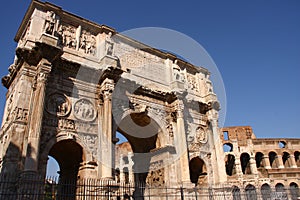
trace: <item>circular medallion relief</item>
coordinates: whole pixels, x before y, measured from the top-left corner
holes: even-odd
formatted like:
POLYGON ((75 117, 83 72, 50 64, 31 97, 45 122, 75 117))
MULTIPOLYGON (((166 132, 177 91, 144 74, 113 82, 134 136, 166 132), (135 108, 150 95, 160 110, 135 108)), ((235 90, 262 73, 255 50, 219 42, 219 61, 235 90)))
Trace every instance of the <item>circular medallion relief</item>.
POLYGON ((56 93, 52 94, 51 94, 47 97, 46 106, 46 110, 51 114, 59 116, 65 116, 70 113, 71 108, 70 103, 66 96, 62 94, 56 93))
POLYGON ((90 100, 84 99, 79 99, 74 105, 74 116, 78 119, 85 121, 93 121, 96 117, 96 111, 93 105, 90 100))
POLYGON ((207 134, 203 128, 202 127, 198 127, 196 130, 196 137, 195 135, 196 142, 205 143, 207 142, 207 134))

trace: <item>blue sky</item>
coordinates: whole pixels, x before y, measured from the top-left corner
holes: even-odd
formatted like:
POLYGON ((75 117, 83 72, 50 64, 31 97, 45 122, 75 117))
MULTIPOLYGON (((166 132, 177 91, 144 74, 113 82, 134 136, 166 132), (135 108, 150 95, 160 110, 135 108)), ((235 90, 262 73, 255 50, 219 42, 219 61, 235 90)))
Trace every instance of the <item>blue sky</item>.
MULTIPOLYGON (((276 0, 264 1, 259 0, 243 1, 239 0, 217 1, 160 1, 156 0, 146 1, 108 1, 90 0, 80 1, 52 0, 51 2, 62 7, 63 9, 100 24, 105 24, 115 28, 119 32, 134 28, 145 27, 159 27, 172 29, 183 33, 191 37, 203 46, 213 59, 222 75, 225 86, 227 99, 227 110, 225 126, 246 125, 252 126, 257 137, 299 137, 300 109, 300 4, 300 0, 280 1, 276 0)), ((0 7, 1 33, 0 41, 1 49, 0 58, 1 64, 0 73, 1 77, 7 74, 7 68, 12 63, 16 44, 13 39, 30 2, 29 0, 10 0, 0 7)), ((6 89, 0 86, 0 112, 2 116, 4 106, 6 89)))

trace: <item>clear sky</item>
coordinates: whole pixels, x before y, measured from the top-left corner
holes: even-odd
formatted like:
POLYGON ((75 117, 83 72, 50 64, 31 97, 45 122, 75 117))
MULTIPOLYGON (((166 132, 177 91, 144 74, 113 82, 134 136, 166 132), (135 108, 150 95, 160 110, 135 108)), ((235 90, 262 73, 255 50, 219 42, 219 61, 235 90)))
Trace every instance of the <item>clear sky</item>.
MULTIPOLYGON (((100 24, 105 24, 114 28, 120 32, 139 27, 159 27, 172 29, 188 35, 202 45, 213 59, 222 75, 225 86, 227 98, 227 110, 225 126, 248 125, 252 126, 257 137, 295 137, 300 138, 300 57, 300 0, 274 0, 265 1, 257 0, 233 0, 223 1, 209 0, 179 1, 175 0, 171 1, 154 0, 148 1, 135 0, 125 1, 91 0, 74 0, 70 1, 62 0, 50 0, 55 4, 70 12, 100 24)), ((1 22, 0 41, 1 50, 0 57, 1 64, 0 73, 1 77, 8 73, 7 69, 13 60, 16 44, 13 39, 30 2, 29 0, 9 0, 0 6, 0 18, 1 22)), ((6 89, 0 86, 0 115, 2 115, 4 106, 6 89)))

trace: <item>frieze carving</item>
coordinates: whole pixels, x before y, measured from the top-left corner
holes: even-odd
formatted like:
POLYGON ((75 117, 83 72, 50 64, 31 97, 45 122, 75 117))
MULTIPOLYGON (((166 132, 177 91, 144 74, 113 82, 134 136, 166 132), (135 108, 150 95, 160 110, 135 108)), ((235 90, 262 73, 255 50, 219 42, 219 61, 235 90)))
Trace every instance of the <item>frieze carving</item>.
POLYGON ((60 118, 50 117, 46 117, 43 122, 43 125, 48 127, 52 127, 56 128, 57 126, 58 131, 65 130, 67 130, 79 133, 97 133, 97 124, 88 123, 80 121, 70 120, 72 119, 60 118))
POLYGON ((61 116, 65 116, 69 114, 71 109, 71 105, 67 97, 62 94, 56 93, 52 94, 50 94, 47 99, 48 99, 46 103, 46 108, 47 112, 53 115, 61 116))
POLYGON ((67 119, 61 118, 63 119, 58 120, 58 128, 61 130, 68 130, 75 131, 75 124, 74 120, 67 119))
POLYGON ((74 115, 77 119, 85 121, 93 121, 96 117, 96 111, 94 106, 89 100, 85 99, 79 99, 74 105, 74 115))
POLYGON ((97 157, 97 153, 98 147, 97 149, 98 144, 97 146, 98 137, 96 135, 88 134, 84 134, 80 135, 80 136, 85 144, 86 144, 90 151, 94 159, 95 158, 97 157))
POLYGON ((75 27, 68 24, 62 24, 59 29, 59 32, 61 40, 61 46, 69 48, 78 51, 82 52, 89 55, 95 56, 96 52, 96 36, 86 30, 82 30, 81 26, 75 27))

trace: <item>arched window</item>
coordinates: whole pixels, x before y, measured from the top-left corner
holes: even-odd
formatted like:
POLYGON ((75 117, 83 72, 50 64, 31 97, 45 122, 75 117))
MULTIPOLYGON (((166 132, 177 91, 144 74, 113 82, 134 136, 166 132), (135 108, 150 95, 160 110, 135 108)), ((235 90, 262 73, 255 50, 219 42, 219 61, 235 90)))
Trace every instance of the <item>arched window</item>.
POLYGON ((247 200, 257 200, 257 195, 255 186, 254 186, 250 184, 248 185, 247 185, 245 189, 246 197, 247 200))
POLYGON ((282 158, 284 167, 287 168, 291 167, 290 158, 290 154, 286 152, 284 152, 282 158))
POLYGON ((242 170, 243 174, 251 174, 250 161, 250 155, 247 153, 243 153, 240 158, 242 170))
POLYGON ((279 141, 278 145, 280 149, 281 148, 286 148, 286 142, 282 141, 279 141))
POLYGON ((262 198, 264 200, 269 200, 271 199, 271 195, 272 191, 270 186, 268 184, 264 184, 261 186, 261 190, 262 198))
POLYGON ((223 146, 223 151, 226 152, 232 152, 233 150, 233 145, 230 143, 225 143, 223 146))
POLYGON ((241 200, 241 196, 239 187, 235 186, 233 186, 232 190, 232 194, 233 200, 241 200))
POLYGON ((297 184, 293 182, 289 184, 290 188, 290 192, 291 198, 293 200, 297 200, 300 195, 299 190, 299 188, 297 184))
POLYGON ((294 154, 296 163, 298 168, 299 166, 300 168, 300 152, 298 151, 297 150, 294 154))
POLYGON ((276 153, 272 151, 272 152, 269 153, 269 157, 270 165, 272 168, 278 168, 277 158, 277 154, 276 153))
POLYGON ((227 156, 226 154, 225 161, 226 174, 230 176, 234 175, 236 173, 235 168, 235 159, 234 155, 228 154, 227 156))
POLYGON ((275 185, 276 195, 275 195, 276 197, 274 198, 282 200, 286 200, 288 199, 287 194, 285 190, 284 185, 282 183, 278 183, 275 185))
POLYGON ((255 156, 256 164, 256 166, 257 168, 264 167, 263 164, 263 159, 264 157, 263 153, 259 152, 257 152, 255 156))

